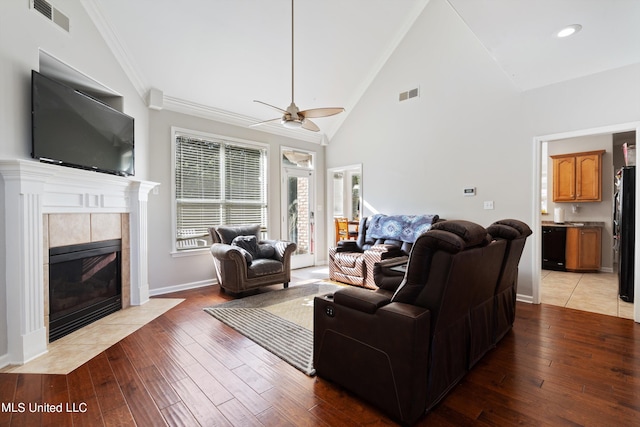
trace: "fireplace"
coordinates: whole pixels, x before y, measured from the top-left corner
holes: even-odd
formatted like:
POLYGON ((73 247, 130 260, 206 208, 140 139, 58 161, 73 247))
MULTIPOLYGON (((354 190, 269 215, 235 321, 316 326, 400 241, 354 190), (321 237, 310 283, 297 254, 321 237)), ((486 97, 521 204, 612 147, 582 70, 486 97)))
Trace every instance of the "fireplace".
POLYGON ((159 183, 46 164, 29 159, 0 159, 0 223, 3 228, 0 239, 4 247, 0 252, 4 258, 0 263, 0 288, 6 292, 0 302, 6 311, 6 316, 0 316, 0 367, 10 364, 23 364, 47 352, 49 340, 49 248, 115 239, 122 239, 122 301, 124 307, 144 304, 149 298, 147 230, 148 193, 159 183))
POLYGON ((49 343, 60 338, 122 308, 122 278, 121 239, 109 240, 49 248, 49 343))

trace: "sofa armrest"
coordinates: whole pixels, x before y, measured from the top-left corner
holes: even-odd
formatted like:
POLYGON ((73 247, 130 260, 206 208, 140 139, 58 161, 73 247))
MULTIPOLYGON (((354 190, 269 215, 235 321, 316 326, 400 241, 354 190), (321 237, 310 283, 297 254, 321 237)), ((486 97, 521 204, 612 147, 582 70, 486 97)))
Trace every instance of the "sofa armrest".
POLYGON ((401 256, 384 259, 377 263, 375 264, 378 266, 383 269, 387 269, 405 264, 408 262, 409 257, 405 255, 401 256))
POLYGON ((336 248, 336 252, 362 252, 362 250, 358 245, 356 241, 352 240, 343 240, 338 242, 336 248))
POLYGON ((408 256, 402 256, 400 257, 396 257, 383 260, 374 264, 373 272, 375 284, 380 288, 395 292, 395 291, 403 280, 405 273, 393 268, 408 264, 408 256))
MULTIPOLYGON (((431 314, 427 308, 396 302, 384 304, 372 313, 365 313, 357 307, 342 305, 335 301, 335 296, 344 290, 334 293, 334 300, 326 296, 314 298, 314 366, 319 376, 342 386, 372 403, 393 417, 411 424, 424 414, 427 393, 430 340, 431 314)), ((379 297, 378 293, 359 288, 353 288, 363 294, 360 300, 372 302, 379 297)))
POLYGON ((275 254, 274 258, 288 265, 290 257, 296 249, 297 245, 293 242, 281 240, 264 240, 257 242, 260 244, 269 244, 275 248, 275 254))
POLYGON ((398 246, 386 244, 379 244, 373 246, 365 251, 364 254, 366 267, 365 282, 365 287, 372 289, 377 289, 378 287, 375 282, 374 269, 375 264, 387 259, 395 258, 406 255, 398 246))
POLYGON ((234 261, 241 262, 246 264, 245 258, 241 251, 236 246, 220 243, 214 243, 211 247, 211 252, 214 258, 221 261, 234 261))
POLYGON ((214 243, 210 249, 214 262, 216 277, 220 286, 234 284, 238 287, 235 291, 240 292, 243 290, 242 285, 247 277, 248 266, 245 257, 237 247, 231 245, 220 243, 214 243))
POLYGON ((391 298, 387 295, 381 294, 361 288, 350 287, 336 291, 333 295, 333 299, 336 305, 340 305, 346 307, 369 314, 375 313, 377 309, 389 303, 391 298))

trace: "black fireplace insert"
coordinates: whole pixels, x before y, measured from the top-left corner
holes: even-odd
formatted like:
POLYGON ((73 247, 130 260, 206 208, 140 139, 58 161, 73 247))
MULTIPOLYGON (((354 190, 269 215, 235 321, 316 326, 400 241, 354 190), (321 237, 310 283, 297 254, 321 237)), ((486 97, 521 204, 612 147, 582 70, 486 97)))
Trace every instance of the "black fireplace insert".
POLYGON ((121 292, 121 239, 112 240, 49 248, 49 342, 54 341, 101 318, 122 309, 121 292))

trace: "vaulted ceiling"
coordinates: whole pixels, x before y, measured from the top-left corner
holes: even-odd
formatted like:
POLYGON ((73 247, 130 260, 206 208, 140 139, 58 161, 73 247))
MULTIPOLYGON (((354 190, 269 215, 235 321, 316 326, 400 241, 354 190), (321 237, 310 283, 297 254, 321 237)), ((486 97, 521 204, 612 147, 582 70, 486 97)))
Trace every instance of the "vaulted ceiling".
MULTIPOLYGON (((314 119, 322 130, 311 139, 318 141, 332 136, 420 14, 429 12, 428 1, 447 1, 476 36, 519 90, 527 90, 640 62, 640 0, 295 0, 295 102, 301 109, 342 106, 347 112, 333 117, 314 119), (582 24, 582 31, 572 37, 559 39, 554 34, 568 24, 582 24)), ((252 101, 259 100, 285 109, 291 101, 291 0, 83 0, 87 10, 142 96, 152 87, 164 92, 165 103, 176 109, 200 110, 225 121, 246 125, 280 116, 277 111, 252 101)))

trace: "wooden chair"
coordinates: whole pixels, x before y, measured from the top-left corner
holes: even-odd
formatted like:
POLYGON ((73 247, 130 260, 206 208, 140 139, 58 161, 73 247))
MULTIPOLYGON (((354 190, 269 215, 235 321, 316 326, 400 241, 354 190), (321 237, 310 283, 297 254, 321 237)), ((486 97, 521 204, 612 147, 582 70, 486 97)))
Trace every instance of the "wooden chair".
POLYGON ((357 240, 359 229, 359 221, 357 220, 350 220, 352 221, 348 221, 348 231, 349 239, 352 240, 357 240))
POLYGON ((334 219, 335 223, 335 231, 336 243, 342 240, 349 240, 349 223, 347 218, 343 217, 337 217, 334 219))

